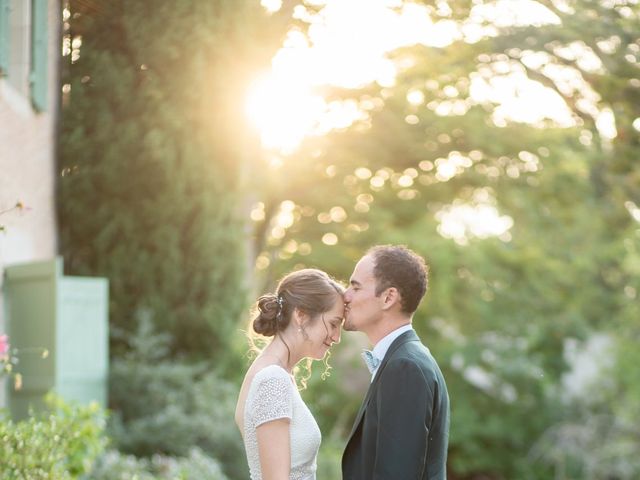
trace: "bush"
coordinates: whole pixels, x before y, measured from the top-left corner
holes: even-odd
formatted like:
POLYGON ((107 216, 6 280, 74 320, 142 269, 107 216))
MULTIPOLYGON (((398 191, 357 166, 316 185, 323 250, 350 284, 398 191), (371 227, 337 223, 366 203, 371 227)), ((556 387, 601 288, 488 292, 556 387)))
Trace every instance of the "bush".
POLYGON ((98 461, 90 476, 91 480, 128 480, 132 479, 141 480, 173 480, 177 479, 184 480, 227 480, 218 462, 197 448, 192 448, 188 457, 178 458, 159 455, 154 455, 150 459, 138 458, 132 455, 126 455, 114 450, 106 452, 98 461))
POLYGON ((105 413, 96 403, 88 406, 69 405, 53 395, 48 395, 47 403, 54 413, 33 414, 26 420, 14 423, 5 412, 0 419, 0 437, 2 444, 0 451, 0 464, 2 468, 3 480, 23 479, 36 480, 59 480, 74 479, 90 470, 95 460, 105 448, 107 440, 103 434, 105 423, 105 413))
POLYGON ((321 445, 317 460, 317 478, 322 479, 338 479, 342 477, 341 463, 344 446, 344 440, 335 437, 325 436, 323 431, 323 436, 321 445))
POLYGON ((248 478, 248 473, 242 440, 234 421, 237 386, 222 378, 211 365, 204 363, 196 364, 166 360, 168 337, 153 333, 151 323, 145 320, 136 334, 128 340, 132 349, 129 355, 112 361, 110 376, 110 405, 113 412, 108 430, 118 450, 144 458, 159 454, 183 457, 189 454, 193 447, 197 447, 221 462, 227 475, 233 478, 248 478))

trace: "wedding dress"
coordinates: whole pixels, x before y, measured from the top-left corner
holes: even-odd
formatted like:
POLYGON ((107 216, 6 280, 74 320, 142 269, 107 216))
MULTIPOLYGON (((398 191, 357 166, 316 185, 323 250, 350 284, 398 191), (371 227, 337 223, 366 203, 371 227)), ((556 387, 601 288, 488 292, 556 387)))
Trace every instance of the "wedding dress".
POLYGON ((290 420, 289 430, 290 434, 291 464, 289 480, 316 480, 316 461, 321 439, 321 434, 315 419, 302 399, 297 388, 288 372, 278 365, 270 365, 257 372, 252 380, 247 397, 244 412, 244 441, 250 473, 251 480, 262 480, 256 431, 257 427, 268 421, 286 418, 290 420))

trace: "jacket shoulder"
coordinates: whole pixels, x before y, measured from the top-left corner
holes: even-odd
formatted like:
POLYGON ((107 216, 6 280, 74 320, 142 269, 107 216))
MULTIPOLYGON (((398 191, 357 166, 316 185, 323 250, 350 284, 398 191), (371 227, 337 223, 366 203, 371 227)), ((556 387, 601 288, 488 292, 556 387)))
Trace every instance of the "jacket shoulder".
POLYGON ((434 358, 427 347, 418 340, 412 340, 399 345, 390 357, 388 362, 389 366, 392 371, 398 368, 407 368, 419 370, 426 378, 433 379, 438 376, 439 368, 434 358))

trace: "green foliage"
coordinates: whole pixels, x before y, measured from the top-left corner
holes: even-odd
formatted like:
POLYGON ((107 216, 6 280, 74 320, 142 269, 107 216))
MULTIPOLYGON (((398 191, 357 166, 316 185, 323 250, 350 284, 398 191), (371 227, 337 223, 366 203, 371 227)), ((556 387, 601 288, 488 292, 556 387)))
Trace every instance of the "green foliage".
POLYGON ((93 463, 105 448, 107 441, 103 434, 106 414, 95 404, 84 406, 69 405, 52 395, 46 400, 53 413, 33 414, 26 420, 15 423, 5 413, 0 420, 0 437, 2 444, 0 451, 0 465, 2 465, 2 479, 9 480, 27 479, 34 480, 54 480, 75 479, 91 470, 93 463))
POLYGON ((318 479, 338 479, 342 478, 342 472, 341 467, 342 455, 344 448, 344 441, 340 438, 330 438, 323 436, 322 442, 317 461, 317 472, 316 474, 318 479))
POLYGON ((554 424, 541 436, 532 450, 533 456, 540 462, 553 466, 556 478, 582 478, 591 479, 612 478, 627 480, 638 478, 640 474, 640 460, 637 455, 640 443, 636 421, 639 412, 639 376, 634 374, 639 357, 637 346, 637 330, 633 338, 616 338, 612 335, 599 335, 599 349, 586 353, 599 356, 598 374, 592 378, 590 384, 575 398, 570 398, 570 408, 561 420, 554 424))
POLYGON ((199 448, 193 448, 188 451, 188 456, 176 458, 160 455, 155 455, 149 459, 139 458, 132 455, 124 455, 117 451, 108 451, 100 458, 90 475, 90 480, 128 480, 132 479, 141 480, 227 480, 218 462, 205 454, 199 448))
MULTIPOLYGON (((238 99, 253 66, 270 58, 282 25, 268 20, 248 2, 161 1, 154 10, 118 0, 89 18, 75 17, 71 27, 84 35, 80 60, 69 67, 70 101, 64 111, 60 192, 61 248, 72 273, 106 275, 112 280, 112 322, 123 334, 117 340, 118 352, 134 350, 113 365, 113 406, 121 412, 111 425, 119 446, 145 456, 158 452, 186 455, 194 444, 223 462, 230 478, 246 478, 243 452, 231 418, 237 389, 200 365, 167 360, 182 355, 239 363, 228 342, 241 308, 242 256, 253 251, 272 261, 255 288, 260 291, 290 269, 315 265, 344 280, 363 251, 375 243, 405 243, 426 257, 432 267, 430 290, 413 323, 444 369, 453 405, 449 470, 453 478, 519 479, 633 477, 638 440, 632 429, 640 403, 637 354, 640 280, 638 209, 640 204, 639 133, 633 125, 640 113, 637 73, 639 7, 633 3, 568 0, 560 10, 552 0, 537 0, 555 14, 560 22, 543 26, 501 26, 494 36, 471 43, 461 40, 441 49, 416 45, 390 55, 402 67, 394 87, 326 92, 335 99, 350 98, 369 107, 367 121, 323 137, 310 138, 278 168, 266 167, 253 139, 243 133, 238 99), (472 80, 502 76, 507 68, 556 91, 576 120, 574 128, 561 128, 548 118, 533 126, 513 121, 496 122, 499 103, 472 98, 472 80), (603 332, 611 336, 616 345, 613 367, 591 401, 566 403, 562 393, 566 343, 603 332), (452 239, 443 229, 441 216, 453 207, 481 204, 513 219, 513 226, 500 238, 469 233, 452 239), (265 220, 256 223, 251 247, 244 249, 240 210, 255 200, 264 203, 265 220), (270 236, 272 221, 285 200, 294 202, 293 225, 277 238, 270 236), (614 113, 618 136, 605 139, 592 111, 607 108, 614 113), (146 315, 168 336, 126 339, 146 315), (549 74, 562 68, 587 83, 572 89, 549 74), (452 156, 466 159, 451 176, 443 176, 440 167, 452 156), (587 68, 575 52, 584 49, 599 59, 602 68, 587 68), (437 106, 461 101, 463 114, 443 114, 437 106), (537 52, 544 65, 535 69, 524 59, 525 52, 537 52), (425 97, 423 105, 408 104, 407 94, 418 89, 425 97), (325 233, 337 234, 338 244, 332 247, 321 242, 325 233), (587 454, 603 444, 602 456, 587 454)), ((326 383, 313 376, 305 396, 325 435, 318 474, 336 479, 341 447, 368 383, 357 355, 358 337, 346 335, 331 361, 335 368, 326 383)), ((454 0, 429 8, 433 19, 464 21, 479 3, 454 0)))
MULTIPOLYGON (((283 159, 283 166, 260 177, 268 182, 261 199, 267 219, 257 224, 258 251, 273 261, 263 276, 268 284, 290 269, 318 265, 342 280, 348 278, 356 260, 371 244, 404 243, 425 256, 431 265, 431 288, 413 323, 444 369, 452 402, 450 473, 457 477, 545 479, 562 474, 555 463, 535 456, 531 446, 555 427, 573 421, 572 406, 563 403, 562 378, 571 367, 564 357, 567 340, 581 341, 598 332, 614 334, 621 353, 610 376, 614 409, 608 418, 629 419, 636 413, 638 376, 629 375, 637 358, 630 352, 638 337, 638 238, 637 209, 640 204, 639 132, 631 123, 640 116, 637 79, 638 5, 581 0, 569 1, 562 11, 554 1, 540 0, 561 22, 540 27, 498 27, 495 36, 476 42, 456 41, 444 48, 416 46, 392 53, 400 73, 393 87, 331 92, 335 99, 348 98, 370 106, 367 121, 346 130, 307 140, 297 152, 283 159), (548 118, 532 125, 511 120, 496 122, 499 102, 472 98, 473 79, 500 77, 506 70, 523 73, 555 91, 577 119, 574 128, 561 128, 548 118), (485 204, 514 221, 506 235, 482 237, 471 232, 452 238, 443 230, 442 215, 457 206, 475 206, 485 204), (269 238, 270 220, 285 199, 293 202, 295 223, 279 238, 269 238), (595 109, 612 109, 619 135, 607 140, 583 103, 595 97, 595 109), (603 63, 600 69, 587 69, 578 55, 568 57, 565 52, 583 45, 603 63), (587 82, 571 91, 550 74, 563 67, 587 82), (543 52, 544 66, 531 69, 524 52, 543 52), (453 102, 464 104, 463 114, 443 114, 437 107, 453 102), (451 156, 468 159, 450 175, 442 175, 451 156), (406 94, 418 90, 425 96, 422 105, 409 104, 406 94), (325 233, 337 234, 338 244, 330 247, 321 241, 325 233), (607 40, 618 45, 608 50, 607 40)), ((339 386, 309 397, 312 411, 317 412, 324 432, 338 418, 341 435, 347 435, 350 424, 341 420, 346 400, 354 398, 353 375, 340 376, 340 370, 351 371, 349 357, 356 357, 358 346, 345 335, 333 379, 339 386)), ((469 8, 482 2, 446 1, 451 10, 429 7, 432 18, 468 20, 469 8)), ((590 414, 605 413, 604 402, 591 407, 590 414)), ((626 445, 615 449, 631 461, 626 445)), ((625 470, 608 463, 616 473, 625 470)), ((580 461, 588 460, 582 451, 580 461)))
POLYGON ((126 357, 115 359, 112 363, 110 373, 110 407, 114 410, 108 430, 115 446, 121 451, 139 456, 151 456, 155 454, 178 456, 187 456, 195 446, 220 461, 229 478, 243 478, 247 476, 246 460, 240 434, 234 422, 235 403, 238 387, 221 376, 219 370, 206 363, 196 364, 171 360, 167 357, 169 339, 167 335, 154 334, 149 320, 142 320, 138 331, 130 340, 130 352, 126 357))

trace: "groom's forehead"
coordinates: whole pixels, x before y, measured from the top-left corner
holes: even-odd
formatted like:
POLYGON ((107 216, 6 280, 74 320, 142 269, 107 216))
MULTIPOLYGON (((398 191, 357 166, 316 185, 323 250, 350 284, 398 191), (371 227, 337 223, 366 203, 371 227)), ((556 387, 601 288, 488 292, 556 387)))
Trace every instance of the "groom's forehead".
POLYGON ((373 273, 375 264, 373 258, 369 256, 366 256, 361 258, 357 264, 351 277, 352 284, 354 281, 361 284, 366 281, 370 281, 374 277, 373 273))

